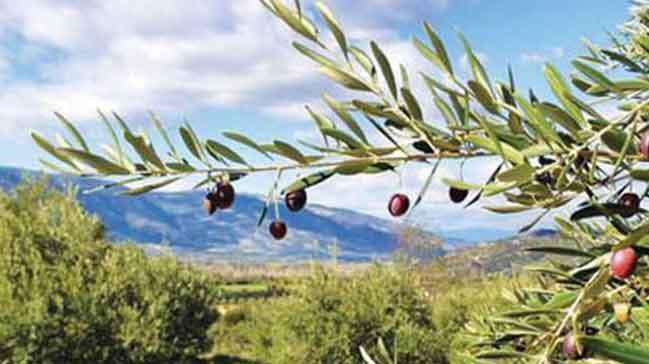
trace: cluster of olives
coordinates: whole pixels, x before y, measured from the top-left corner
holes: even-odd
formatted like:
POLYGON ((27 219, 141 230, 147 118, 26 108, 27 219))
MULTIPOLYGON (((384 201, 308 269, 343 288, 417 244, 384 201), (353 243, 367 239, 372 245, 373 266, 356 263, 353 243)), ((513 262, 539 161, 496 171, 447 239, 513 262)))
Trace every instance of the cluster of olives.
MULTIPOLYGON (((400 217, 406 214, 410 208, 410 200, 408 196, 402 193, 398 193, 393 195, 389 201, 388 206, 388 210, 390 214, 394 217, 400 217)), ((451 187, 449 190, 449 197, 452 202, 457 203, 462 203, 467 197, 469 192, 467 190, 451 187)))
MULTIPOLYGON (((236 194, 234 188, 230 183, 224 182, 220 182, 206 194, 203 205, 208 215, 212 215, 218 210, 225 210, 230 208, 234 203, 236 194)), ((301 210, 306 206, 307 198, 306 190, 302 189, 297 191, 291 192, 285 195, 285 203, 289 211, 293 212, 297 212, 301 210)), ((278 218, 270 224, 269 229, 271 235, 277 240, 285 238, 287 231, 287 224, 278 218)))
MULTIPOLYGON (((610 262, 610 273, 613 278, 620 280, 625 280, 632 276, 635 271, 638 258, 636 250, 632 247, 627 247, 613 253, 610 262)), ((565 357, 571 360, 576 360, 585 358, 590 354, 585 350, 579 350, 577 342, 577 338, 574 333, 570 333, 563 338, 563 353, 565 357)), ((621 325, 629 320, 630 306, 628 303, 618 303, 613 306, 616 319, 621 325)))
MULTIPOLYGON (((285 204, 288 210, 292 212, 297 212, 301 210, 306 206, 307 200, 307 195, 306 190, 303 189, 292 192, 285 194, 285 204)), ((277 219, 270 224, 269 230, 272 236, 277 240, 281 240, 286 236, 287 232, 287 224, 279 219, 277 219)))

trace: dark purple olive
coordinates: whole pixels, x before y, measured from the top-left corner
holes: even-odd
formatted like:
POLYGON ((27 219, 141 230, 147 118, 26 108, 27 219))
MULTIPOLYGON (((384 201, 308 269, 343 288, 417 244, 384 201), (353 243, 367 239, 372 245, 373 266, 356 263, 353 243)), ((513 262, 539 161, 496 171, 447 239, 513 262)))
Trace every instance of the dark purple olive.
POLYGON ((279 220, 277 220, 270 224, 269 230, 272 236, 277 240, 281 240, 286 236, 287 232, 287 225, 283 222, 279 220))
POLYGON ((461 203, 467 198, 469 191, 467 190, 451 187, 449 191, 449 196, 452 202, 457 203, 461 203))
POLYGON ((410 202, 408 196, 401 194, 394 194, 390 200, 388 207, 389 213, 394 217, 399 217, 404 215, 408 210, 410 206, 410 202))
POLYGON ((618 202, 619 205, 626 209, 620 214, 624 217, 627 218, 631 217, 637 213, 639 209, 640 205, 640 199, 638 195, 634 193, 624 193, 620 198, 618 202))
POLYGON ((209 192, 205 197, 203 202, 203 206, 208 215, 213 215, 216 211, 218 208, 216 200, 216 194, 213 192, 209 192))
POLYGON ((293 212, 297 212, 303 209, 307 202, 307 192, 303 189, 286 194, 285 199, 285 203, 288 209, 293 212))
POLYGON ((216 200, 218 208, 223 209, 227 209, 231 207, 234 202, 235 198, 235 191, 233 186, 229 183, 220 183, 217 185, 216 196, 216 200))

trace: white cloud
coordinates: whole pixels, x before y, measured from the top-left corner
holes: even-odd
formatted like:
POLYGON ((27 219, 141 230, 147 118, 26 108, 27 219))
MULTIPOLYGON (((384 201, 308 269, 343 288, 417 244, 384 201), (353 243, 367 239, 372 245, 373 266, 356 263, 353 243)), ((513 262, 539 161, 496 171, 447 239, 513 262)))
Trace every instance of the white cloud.
MULTIPOLYGON (((289 119, 305 119, 303 105, 317 100, 321 92, 334 89, 330 82, 316 72, 313 64, 299 55, 290 45, 293 35, 255 0, 225 2, 196 0, 85 1, 69 0, 35 0, 19 2, 0 0, 0 37, 18 34, 25 49, 46 50, 26 58, 9 60, 19 66, 27 66, 33 69, 33 79, 6 83, 0 91, 0 119, 3 123, 0 133, 8 134, 18 127, 47 125, 52 122, 51 110, 59 110, 78 120, 94 118, 96 108, 114 108, 125 114, 151 109, 173 112, 187 112, 194 108, 207 106, 246 107, 289 119)), ((396 23, 416 17, 421 8, 440 10, 448 7, 448 0, 397 1, 393 0, 371 0, 353 3, 337 0, 330 3, 341 17, 354 38, 397 41, 392 32, 396 23)), ((0 76, 4 69, 0 61, 0 76)))
POLYGON ((523 52, 521 55, 521 60, 525 63, 543 63, 555 60, 561 59, 565 54, 565 50, 561 47, 556 47, 544 52, 523 52))

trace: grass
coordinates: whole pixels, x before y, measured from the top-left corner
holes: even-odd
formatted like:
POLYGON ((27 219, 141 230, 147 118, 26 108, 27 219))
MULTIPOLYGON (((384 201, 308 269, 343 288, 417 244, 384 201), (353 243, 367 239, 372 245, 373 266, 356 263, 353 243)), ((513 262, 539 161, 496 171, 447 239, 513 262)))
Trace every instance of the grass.
POLYGON ((267 292, 270 288, 270 282, 252 282, 250 283, 226 284, 220 285, 218 288, 226 293, 232 293, 239 294, 254 293, 267 292))

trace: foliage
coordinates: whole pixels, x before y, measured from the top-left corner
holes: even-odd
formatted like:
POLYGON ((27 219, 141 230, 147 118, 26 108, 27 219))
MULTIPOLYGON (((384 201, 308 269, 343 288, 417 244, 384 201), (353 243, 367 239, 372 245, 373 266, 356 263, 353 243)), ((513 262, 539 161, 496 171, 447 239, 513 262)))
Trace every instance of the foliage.
POLYGON ((320 269, 316 270, 291 297, 273 300, 263 305, 245 306, 225 316, 235 315, 237 319, 227 319, 228 323, 218 327, 221 333, 216 340, 221 350, 230 350, 239 353, 243 352, 255 359, 268 364, 293 362, 298 363, 359 363, 361 359, 358 347, 362 345, 372 353, 377 353, 377 339, 382 338, 388 347, 395 348, 400 359, 406 363, 445 363, 447 358, 444 349, 437 344, 436 329, 432 319, 431 307, 417 287, 415 276, 403 269, 376 266, 351 278, 342 278, 320 269))
MULTIPOLYGON (((284 169, 315 169, 314 174, 290 183, 280 194, 313 186, 335 176, 388 173, 410 162, 429 163, 432 177, 441 160, 495 157, 501 162, 487 181, 444 180, 451 188, 476 191, 477 198, 502 196, 507 204, 484 206, 500 215, 537 210, 539 216, 521 230, 526 232, 551 211, 575 201, 576 210, 569 219, 556 218, 564 236, 576 241, 577 247, 550 247, 544 252, 575 257, 569 262, 551 262, 551 266, 532 269, 538 274, 538 288, 515 288, 511 293, 517 304, 497 318, 485 317, 474 325, 477 347, 471 352, 482 362, 508 359, 519 362, 548 363, 566 361, 560 346, 571 331, 577 339, 577 347, 595 355, 628 363, 649 362, 644 336, 643 315, 646 310, 646 258, 649 228, 644 208, 619 203, 621 195, 639 184, 643 200, 647 195, 649 148, 649 97, 649 1, 635 0, 631 18, 606 49, 587 43, 587 54, 572 61, 575 71, 568 79, 549 63, 543 70, 554 97, 544 100, 531 91, 527 97, 517 89, 511 68, 505 82, 493 81, 465 38, 460 36, 471 71, 468 81, 457 74, 444 44, 430 25, 425 23, 426 42, 414 37, 414 45, 438 73, 421 75, 443 120, 433 121, 412 89, 410 75, 404 67, 394 68, 387 53, 374 41, 367 48, 352 43, 331 11, 320 1, 315 8, 335 40, 335 46, 327 45, 320 29, 297 0, 294 8, 279 0, 260 0, 266 8, 304 40, 293 44, 297 51, 312 60, 326 77, 353 92, 354 99, 339 101, 325 95, 324 99, 337 121, 311 108, 307 108, 323 138, 323 146, 302 142, 312 155, 287 142, 256 143, 246 136, 232 132, 224 132, 224 137, 270 157, 276 156, 290 162, 265 166, 250 166, 237 152, 214 140, 203 141, 187 124, 179 132, 190 154, 201 163, 199 168, 180 155, 155 117, 154 121, 169 146, 171 160, 165 162, 145 135, 135 135, 116 114, 125 141, 121 143, 107 120, 115 143, 104 156, 92 152, 74 126, 58 114, 75 140, 74 145, 63 138, 57 147, 34 132, 35 141, 74 173, 124 176, 122 183, 147 182, 131 189, 130 194, 146 193, 192 174, 205 174, 204 184, 220 178, 234 180, 254 172, 277 171, 277 179, 268 197, 274 198, 284 169), (640 257, 634 277, 614 280, 609 273, 612 253, 631 246, 640 257), (634 324, 612 321, 613 303, 628 303, 634 324), (378 145, 356 119, 360 116, 386 139, 378 145), (139 161, 133 162, 121 145, 131 145, 139 161), (616 113, 603 112, 602 104, 616 113)), ((299 354, 304 348, 282 347, 299 354)), ((420 197, 424 195, 430 183, 424 183, 420 197)), ((317 342, 314 351, 324 348, 317 342)))
POLYGON ((148 257, 136 247, 107 245, 102 239, 104 228, 96 218, 87 214, 74 199, 74 191, 62 193, 48 188, 45 181, 21 183, 13 195, 0 192, 0 337, 0 362, 23 363, 62 363, 111 362, 128 363, 193 362, 212 344, 206 331, 218 318, 212 307, 213 288, 207 276, 184 266, 170 257, 148 257))

